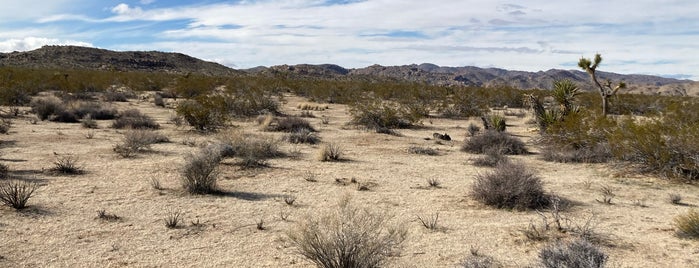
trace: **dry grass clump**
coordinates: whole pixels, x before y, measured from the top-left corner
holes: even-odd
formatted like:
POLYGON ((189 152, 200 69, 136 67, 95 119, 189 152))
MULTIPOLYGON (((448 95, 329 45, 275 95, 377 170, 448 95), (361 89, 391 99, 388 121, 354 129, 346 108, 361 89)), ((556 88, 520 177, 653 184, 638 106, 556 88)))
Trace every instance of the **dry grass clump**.
POLYGON ((408 153, 415 154, 427 155, 434 156, 439 154, 438 151, 432 148, 426 147, 414 146, 412 146, 408 148, 408 153))
POLYGON ((544 208, 548 206, 550 199, 544 191, 541 179, 523 164, 508 161, 499 163, 493 171, 483 174, 476 175, 476 180, 471 188, 471 194, 474 199, 486 205, 501 209, 501 208, 523 210, 544 208))
POLYGON ((119 117, 113 122, 112 127, 119 129, 127 128, 136 129, 159 129, 160 127, 150 116, 143 114, 137 109, 130 109, 120 113, 119 117))
POLYGON ((61 156, 54 162, 54 166, 51 171, 62 174, 68 174, 75 175, 84 173, 84 170, 78 165, 78 161, 77 157, 71 156, 61 156))
POLYGON ((565 243, 557 242, 542 249, 539 254, 542 267, 549 268, 559 268, 563 267, 578 268, 598 268, 605 267, 608 258, 606 254, 597 247, 584 239, 577 239, 573 241, 565 243))
POLYGON ((342 147, 336 144, 332 143, 328 143, 323 145, 322 145, 320 149, 317 151, 317 156, 316 158, 320 161, 337 161, 342 160, 343 151, 342 147))
POLYGON ((677 229, 677 234, 682 237, 692 238, 695 239, 699 239, 699 212, 691 208, 686 214, 679 215, 674 218, 674 225, 677 229))
MULTIPOLYGON (((266 130, 272 131, 289 132, 299 132, 303 131, 314 132, 316 131, 311 125, 309 121, 300 117, 293 116, 289 117, 285 117, 271 122, 266 124, 266 130)), ((265 123, 268 121, 265 117, 265 123)))
POLYGON ((266 160, 271 158, 280 157, 284 155, 279 148, 279 141, 267 136, 252 135, 246 134, 240 131, 235 131, 220 136, 220 144, 216 145, 222 157, 235 157, 240 159, 239 164, 244 167, 259 167, 266 166, 266 160))
POLYGON ((287 234, 292 245, 296 247, 299 253, 319 267, 335 268, 344 267, 378 267, 385 266, 391 256, 395 256, 400 251, 400 246, 404 241, 407 234, 406 230, 399 227, 392 227, 389 223, 390 217, 364 209, 357 208, 351 205, 348 200, 341 202, 339 208, 331 213, 317 217, 309 217, 301 221, 287 234))
POLYGON ((303 129, 299 131, 295 131, 285 135, 283 139, 291 143, 297 144, 301 143, 312 144, 316 144, 320 142, 320 139, 316 133, 306 129, 303 129))
POLYGON ((182 186, 189 194, 209 194, 217 191, 218 166, 221 160, 221 156, 219 151, 210 148, 206 148, 197 153, 188 156, 182 169, 182 186))
POLYGON ((150 150, 152 144, 158 143, 169 142, 169 139, 165 136, 157 132, 149 130, 141 129, 134 129, 126 131, 123 138, 121 143, 115 145, 113 149, 116 153, 123 157, 132 157, 137 153, 143 151, 150 150))
POLYGON ((18 210, 26 207, 26 203, 33 194, 38 187, 38 184, 35 183, 17 180, 6 181, 0 182, 0 201, 6 205, 13 208, 18 210))
POLYGON ((488 130, 480 134, 472 137, 466 140, 461 149, 462 151, 479 154, 485 153, 489 150, 499 149, 503 154, 512 155, 519 155, 528 153, 523 142, 518 138, 503 132, 488 130))
POLYGON ((119 115, 117 110, 110 105, 101 103, 93 102, 80 102, 76 105, 72 105, 74 106, 71 110, 74 114, 80 118, 84 118, 89 117, 95 120, 110 120, 115 119, 119 115))

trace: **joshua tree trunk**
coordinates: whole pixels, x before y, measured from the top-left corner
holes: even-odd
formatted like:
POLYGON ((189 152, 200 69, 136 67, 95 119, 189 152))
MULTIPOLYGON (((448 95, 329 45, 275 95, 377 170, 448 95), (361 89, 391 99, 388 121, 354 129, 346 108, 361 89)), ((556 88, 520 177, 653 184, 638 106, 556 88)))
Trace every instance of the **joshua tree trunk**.
POLYGON ((596 76, 596 70, 597 66, 601 63, 602 59, 600 54, 596 54, 593 63, 590 59, 584 58, 580 58, 578 65, 589 74, 594 83, 599 89, 602 100, 602 113, 605 117, 608 113, 608 98, 616 94, 619 89, 626 88, 626 84, 624 82, 620 82, 616 87, 612 87, 611 81, 607 80, 605 84, 601 84, 598 80, 596 76))

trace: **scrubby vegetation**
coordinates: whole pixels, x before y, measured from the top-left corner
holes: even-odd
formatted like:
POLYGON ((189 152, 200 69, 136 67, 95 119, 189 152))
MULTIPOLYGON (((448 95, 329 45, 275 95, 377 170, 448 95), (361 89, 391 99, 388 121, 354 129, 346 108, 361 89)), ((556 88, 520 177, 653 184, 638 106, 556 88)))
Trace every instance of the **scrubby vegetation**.
POLYGON ((682 237, 686 237, 695 239, 699 239, 699 212, 691 208, 687 213, 679 215, 674 218, 674 224, 677 230, 676 231, 678 235, 682 237))
POLYGON ((486 205, 501 208, 522 210, 543 208, 548 206, 550 198, 544 191, 541 179, 528 168, 521 163, 511 162, 501 162, 496 166, 494 171, 478 175, 474 183, 471 188, 471 194, 474 199, 486 205))
POLYGON ((509 155, 519 155, 528 153, 523 142, 518 138, 504 132, 490 130, 469 138, 464 143, 461 150, 466 152, 480 154, 486 153, 494 150, 509 155))
POLYGON ((390 258, 399 252, 401 244, 406 240, 406 230, 399 227, 391 227, 388 216, 365 209, 355 207, 348 201, 342 201, 337 210, 319 217, 309 217, 298 223, 295 228, 287 233, 292 245, 296 247, 299 253, 319 267, 331 268, 348 267, 380 267, 386 264, 390 258))
POLYGON ((38 187, 38 184, 21 180, 10 180, 0 182, 0 201, 6 205, 13 208, 18 210, 25 208, 28 201, 32 196, 38 187))
POLYGON ((605 267, 608 258, 606 254, 597 247, 584 239, 578 239, 570 242, 557 242, 542 249, 539 254, 542 267, 549 268, 558 268, 562 267, 573 268, 600 268, 605 267))

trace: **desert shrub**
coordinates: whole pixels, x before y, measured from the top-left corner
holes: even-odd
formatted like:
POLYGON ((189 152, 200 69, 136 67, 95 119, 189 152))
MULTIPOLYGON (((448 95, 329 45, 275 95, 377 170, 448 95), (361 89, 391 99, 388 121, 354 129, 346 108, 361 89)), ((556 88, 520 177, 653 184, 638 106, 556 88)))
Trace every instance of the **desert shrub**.
POLYGON ((309 121, 303 118, 299 117, 286 117, 276 121, 276 124, 269 125, 268 129, 273 131, 292 132, 299 132, 305 130, 309 132, 314 132, 316 131, 311 125, 309 121))
POLYGON ((121 143, 117 144, 113 149, 116 153, 123 157, 130 157, 141 151, 150 150, 152 144, 166 142, 170 140, 165 136, 155 131, 140 129, 135 129, 126 131, 123 138, 121 143))
POLYGON ((384 130, 396 128, 407 128, 418 122, 422 117, 415 115, 411 115, 409 111, 408 111, 398 104, 386 102, 379 100, 372 99, 368 100, 360 101, 350 106, 350 113, 352 117, 351 124, 365 127, 374 130, 384 130))
POLYGON ((283 139, 291 143, 297 144, 301 143, 312 144, 316 144, 320 142, 320 138, 313 132, 307 129, 301 129, 303 130, 295 131, 285 135, 283 139))
POLYGON ((78 159, 73 156, 62 156, 57 158, 54 162, 54 166, 51 170, 57 173, 66 174, 81 174, 85 171, 78 164, 78 159))
POLYGON ((614 120, 585 111, 579 111, 581 112, 571 113, 566 116, 564 120, 559 120, 550 124, 543 133, 541 143, 545 144, 543 154, 545 160, 564 162, 588 162, 593 163, 606 162, 612 158, 612 152, 611 144, 608 140, 609 134, 613 132, 617 129, 617 124, 614 120))
POLYGON ((155 105, 159 107, 164 107, 166 106, 163 98, 160 94, 155 94, 154 97, 154 105, 155 105))
POLYGON ((433 149, 434 148, 416 146, 412 146, 408 148, 408 152, 412 154, 430 155, 431 156, 438 155, 438 154, 437 150, 433 149))
POLYGON ((125 128, 138 129, 156 129, 160 128, 159 124, 154 121, 151 117, 142 113, 136 109, 130 109, 121 112, 118 118, 113 122, 112 127, 119 129, 125 128))
POLYGON ((503 266, 496 261, 493 257, 484 255, 476 254, 471 254, 459 263, 458 267, 465 268, 498 268, 503 266))
POLYGON ((33 113, 35 113, 40 120, 46 120, 53 115, 59 113, 66 110, 64 103, 58 98, 54 96, 49 97, 34 98, 30 103, 33 113))
POLYGON ((642 172, 653 172, 670 177, 694 180, 699 179, 699 162, 696 157, 699 153, 699 141, 695 138, 699 136, 699 112, 695 111, 696 107, 688 106, 678 106, 667 111, 664 117, 651 119, 641 122, 630 118, 622 121, 619 127, 609 132, 609 143, 615 157, 636 164, 642 172))
POLYGON ((461 149, 463 151, 471 153, 478 153, 476 154, 486 153, 488 150, 497 149, 501 150, 503 154, 512 155, 519 155, 528 153, 523 142, 518 138, 510 135, 504 132, 501 132, 489 130, 474 136, 466 140, 461 149))
POLYGON ((252 167, 265 166, 265 161, 268 159, 283 156, 283 154, 279 149, 279 142, 271 137, 250 135, 240 132, 232 132, 228 135, 222 136, 220 144, 216 145, 222 157, 236 157, 240 159, 240 164, 244 167, 252 167))
POLYGON ((95 120, 89 115, 88 115, 81 120, 81 123, 82 127, 91 129, 98 128, 98 124, 96 120, 95 120))
POLYGON ((216 185, 218 174, 218 166, 221 160, 220 152, 205 148, 205 149, 193 155, 188 156, 182 170, 182 186, 188 193, 195 194, 209 194, 216 191, 216 185))
POLYGON ((699 239, 699 212, 691 208, 686 214, 679 215, 674 218, 674 226, 676 227, 677 231, 676 231, 679 236, 684 237, 699 239))
POLYGON ((547 206, 550 199, 543 189, 543 184, 540 178, 524 165, 520 163, 508 162, 500 162, 493 171, 477 175, 474 183, 471 188, 471 194, 474 199, 486 205, 498 208, 502 208, 522 210, 543 208, 547 206))
POLYGON ((504 132, 506 129, 506 118, 503 116, 496 114, 489 114, 481 117, 483 124, 485 130, 494 130, 500 132, 504 132))
POLYGON ((122 92, 121 92, 107 91, 109 92, 104 92, 103 95, 104 101, 111 102, 128 102, 128 97, 126 93, 122 92))
POLYGON ((4 179, 8 177, 9 171, 9 166, 3 163, 0 163, 0 179, 4 179))
POLYGON ((484 155, 473 160, 473 164, 477 166, 482 166, 495 167, 500 163, 508 160, 507 156, 503 152, 503 148, 497 147, 491 147, 485 150, 484 155))
POLYGON ((0 182, 0 201, 6 205, 18 210, 26 207, 26 204, 38 187, 38 184, 30 182, 15 180, 7 181, 0 182))
POLYGON ((0 120, 0 134, 5 134, 9 133, 9 131, 12 125, 12 121, 10 119, 6 119, 4 118, 0 120))
POLYGON ((609 144, 605 142, 603 142, 596 144, 592 144, 585 147, 577 148, 566 146, 547 145, 543 146, 541 153, 542 159, 546 161, 566 163, 570 162, 579 163, 605 163, 611 160, 613 156, 609 144))
POLYGON ((84 118, 88 116, 95 120, 110 120, 115 119, 118 115, 118 111, 110 106, 106 106, 102 104, 94 102, 81 102, 75 107, 70 110, 79 118, 84 118))
POLYGON ((584 239, 578 239, 571 242, 565 243, 558 242, 543 248, 539 254, 540 261, 542 266, 548 268, 559 268, 563 267, 570 268, 598 268, 605 267, 608 258, 606 254, 597 247, 584 239))
POLYGON ((200 97, 196 99, 183 101, 179 103, 176 109, 177 115, 182 116, 189 125, 200 131, 214 131, 224 126, 229 118, 229 113, 225 98, 221 96, 216 96, 212 97, 200 97))
POLYGON ((317 159, 320 161, 337 161, 342 160, 343 150, 339 145, 332 143, 328 143, 321 146, 321 147, 318 151, 317 155, 317 159))
POLYGON ((470 123, 467 129, 468 136, 471 137, 475 136, 479 131, 480 133, 481 128, 476 125, 472 123, 470 123))
POLYGON ((69 110, 62 110, 64 111, 59 111, 57 112, 53 115, 49 117, 49 120, 54 122, 71 123, 75 123, 79 122, 79 118, 76 114, 69 110))
POLYGON ((299 253, 319 267, 331 268, 350 267, 360 268, 367 267, 382 267, 388 262, 390 257, 397 254, 406 237, 406 231, 398 227, 392 227, 389 223, 390 217, 364 209, 357 208, 346 202, 342 202, 337 210, 319 217, 309 217, 298 223, 287 235, 292 245, 296 247, 299 253))
POLYGON ((458 89, 454 89, 454 94, 448 97, 446 97, 441 101, 443 102, 442 107, 438 109, 443 117, 452 118, 465 118, 475 116, 481 116, 487 108, 487 105, 479 95, 476 89, 468 88, 464 89, 460 88, 458 89))

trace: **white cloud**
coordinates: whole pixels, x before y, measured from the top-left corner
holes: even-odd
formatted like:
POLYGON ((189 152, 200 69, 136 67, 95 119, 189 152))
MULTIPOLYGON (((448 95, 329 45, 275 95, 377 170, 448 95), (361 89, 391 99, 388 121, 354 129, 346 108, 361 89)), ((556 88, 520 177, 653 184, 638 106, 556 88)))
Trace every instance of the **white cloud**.
POLYGON ((34 37, 27 37, 20 39, 11 39, 0 41, 0 52, 4 52, 23 51, 33 50, 41 47, 45 45, 68 45, 83 46, 92 47, 94 46, 90 43, 72 40, 63 40, 50 38, 34 37))
MULTIPOLYGON (((326 0, 279 0, 207 2, 163 8, 151 4, 153 0, 139 0, 134 7, 124 3, 105 8, 103 16, 55 13, 39 22, 56 22, 73 21, 87 25, 90 29, 63 38, 89 40, 86 36, 105 39, 100 34, 123 37, 137 44, 113 43, 106 48, 135 47, 139 49, 176 51, 241 67, 290 63, 335 63, 348 67, 360 67, 375 63, 386 65, 431 62, 442 65, 476 65, 535 71, 553 68, 574 68, 578 57, 602 53, 605 58, 604 71, 644 73, 696 73, 694 78, 699 78, 698 55, 699 36, 693 29, 699 28, 699 21, 694 13, 699 9, 699 1, 677 0, 671 4, 648 0, 629 2, 589 1, 552 1, 537 0, 510 2, 493 1, 409 0, 388 0, 347 1, 343 4, 328 5, 326 0), (652 62, 670 62, 674 64, 648 64, 652 62), (126 27, 138 29, 130 32, 126 27)), ((59 34, 34 36, 64 36, 72 33, 64 28, 59 34)))

